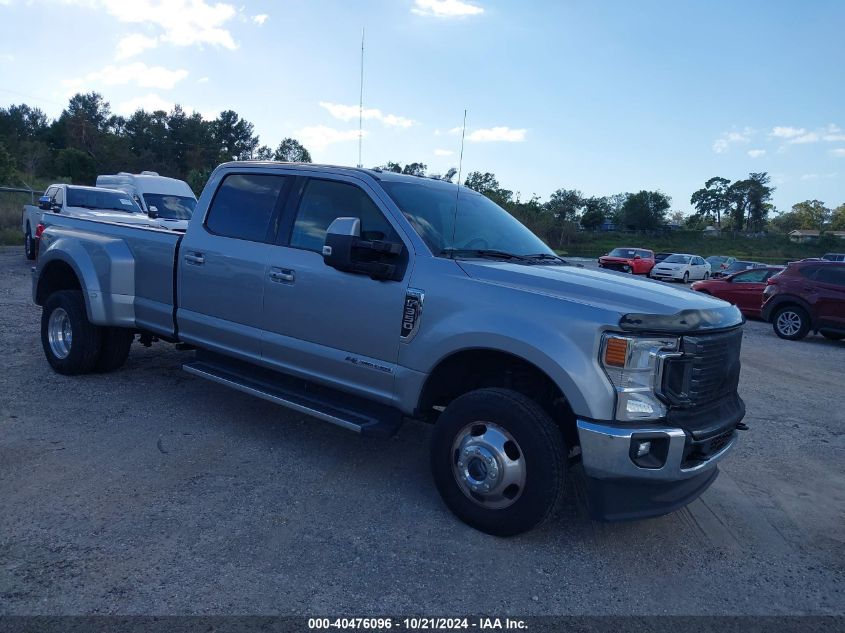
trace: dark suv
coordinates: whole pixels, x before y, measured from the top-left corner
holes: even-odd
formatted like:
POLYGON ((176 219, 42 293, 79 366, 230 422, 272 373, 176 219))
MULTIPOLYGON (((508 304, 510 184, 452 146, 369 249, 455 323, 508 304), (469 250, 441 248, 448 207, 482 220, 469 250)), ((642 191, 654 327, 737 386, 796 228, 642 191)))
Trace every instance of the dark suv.
POLYGON ((772 323, 774 331, 779 337, 790 340, 800 340, 811 330, 833 340, 845 339, 845 263, 820 261, 792 262, 783 272, 769 279, 763 294, 762 318, 772 323))

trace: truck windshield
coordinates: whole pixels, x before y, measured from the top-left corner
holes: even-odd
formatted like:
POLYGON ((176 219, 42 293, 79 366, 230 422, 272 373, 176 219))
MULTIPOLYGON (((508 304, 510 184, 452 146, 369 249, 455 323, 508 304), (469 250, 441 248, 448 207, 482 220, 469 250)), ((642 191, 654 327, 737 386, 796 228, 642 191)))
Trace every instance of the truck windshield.
POLYGON ((142 213, 140 207, 126 194, 104 190, 73 187, 67 187, 66 206, 71 207, 78 207, 99 210, 111 210, 129 213, 142 213))
POLYGON ((418 233, 436 256, 453 256, 460 251, 498 251, 503 254, 522 255, 554 255, 553 251, 527 228, 506 211, 484 196, 462 186, 458 199, 458 214, 455 214, 457 188, 441 182, 422 180, 419 184, 403 181, 381 181, 382 185, 418 233))
POLYGON ((148 209, 153 206, 157 207, 158 216, 165 219, 186 220, 190 219, 196 206, 196 200, 191 197, 161 194, 145 193, 143 195, 144 201, 148 209))

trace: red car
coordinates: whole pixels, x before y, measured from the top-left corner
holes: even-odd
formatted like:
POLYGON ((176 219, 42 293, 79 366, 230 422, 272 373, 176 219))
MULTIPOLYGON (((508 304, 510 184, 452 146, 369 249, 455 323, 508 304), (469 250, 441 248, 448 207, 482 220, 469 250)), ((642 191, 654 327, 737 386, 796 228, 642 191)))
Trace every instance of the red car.
POLYGON ((743 314, 749 317, 760 318, 763 299, 763 292, 767 284, 767 280, 785 269, 781 267, 767 267, 741 271, 723 278, 698 281, 691 285, 692 289, 724 300, 736 305, 743 314))
POLYGON ((762 318, 772 323, 774 331, 781 339, 796 340, 804 338, 811 330, 833 340, 845 339, 845 263, 822 261, 802 261, 792 263, 780 274, 769 279, 763 294, 762 318))
POLYGON ((655 264, 655 260, 653 251, 645 249, 635 248, 615 248, 609 253, 599 258, 598 262, 600 268, 614 270, 636 274, 648 275, 655 264))

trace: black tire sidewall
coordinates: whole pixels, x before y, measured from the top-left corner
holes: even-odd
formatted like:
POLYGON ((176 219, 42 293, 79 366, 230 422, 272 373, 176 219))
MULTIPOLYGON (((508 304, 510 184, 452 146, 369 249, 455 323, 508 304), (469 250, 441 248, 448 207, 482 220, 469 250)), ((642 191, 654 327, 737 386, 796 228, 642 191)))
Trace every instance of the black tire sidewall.
POLYGON ((27 224, 27 228, 25 234, 24 247, 25 245, 25 255, 27 259, 31 260, 35 259, 35 241, 33 237, 31 232, 31 228, 29 224, 27 224))
POLYGON ((809 316, 805 310, 799 307, 790 305, 777 308, 772 315, 772 323, 773 329, 777 336, 786 340, 799 340, 804 338, 809 331, 810 327, 809 316), (801 320, 801 326, 798 332, 793 335, 786 335, 781 332, 777 324, 779 318, 782 312, 793 312, 799 316, 801 320))
POLYGON ((531 529, 547 518, 552 512, 561 496, 564 480, 565 450, 562 435, 553 421, 536 403, 519 393, 503 389, 481 389, 463 395, 452 402, 440 416, 435 426, 431 442, 431 468, 436 487, 447 506, 462 520, 480 531, 499 536, 511 536, 531 529), (516 441, 526 461, 526 485, 521 495, 510 507, 496 510, 482 507, 465 495, 455 479, 452 469, 452 446, 458 433, 466 426, 477 420, 495 423, 508 431, 516 441))
POLYGON ((68 375, 76 375, 91 371, 99 355, 102 335, 99 328, 89 322, 81 290, 64 290, 56 292, 49 296, 43 307, 41 321, 41 337, 43 349, 48 362, 57 373, 68 375), (63 308, 68 315, 73 338, 69 354, 64 358, 58 358, 53 352, 49 344, 48 327, 50 316, 56 308, 63 308))

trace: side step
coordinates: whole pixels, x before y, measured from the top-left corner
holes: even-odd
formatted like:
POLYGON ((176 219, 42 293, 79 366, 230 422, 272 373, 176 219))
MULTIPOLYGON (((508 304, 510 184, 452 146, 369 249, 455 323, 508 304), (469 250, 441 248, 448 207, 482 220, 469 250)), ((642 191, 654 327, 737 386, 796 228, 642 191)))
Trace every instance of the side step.
POLYGON ((283 374, 216 355, 204 353, 197 360, 183 365, 183 369, 189 373, 323 420, 367 436, 388 437, 396 433, 404 417, 399 410, 283 374))

